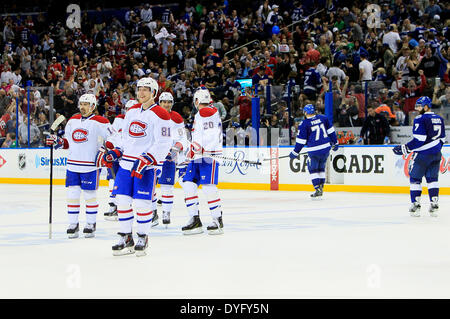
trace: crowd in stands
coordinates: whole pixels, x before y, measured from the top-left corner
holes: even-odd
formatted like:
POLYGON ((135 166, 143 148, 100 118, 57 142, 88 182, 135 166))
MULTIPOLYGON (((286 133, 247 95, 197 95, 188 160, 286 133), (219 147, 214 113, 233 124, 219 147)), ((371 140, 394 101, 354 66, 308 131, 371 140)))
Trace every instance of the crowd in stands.
POLYGON ((94 93, 98 99, 98 113, 113 121, 118 114, 123 113, 126 102, 135 98, 136 83, 141 77, 151 76, 159 82, 160 92, 171 92, 175 100, 174 109, 184 117, 188 128, 196 111, 192 107, 193 92, 203 85, 213 93, 214 105, 219 110, 225 130, 229 128, 248 132, 251 125, 251 99, 259 88, 261 99, 261 127, 288 129, 295 134, 296 127, 303 117, 301 108, 308 103, 314 103, 320 112, 324 112, 326 91, 333 92, 333 119, 336 126, 364 126, 367 118, 376 113, 385 117, 390 126, 409 125, 415 102, 422 95, 429 95, 436 110, 450 110, 450 63, 449 14, 450 2, 412 0, 370 1, 380 8, 379 19, 374 19, 368 1, 309 0, 305 1, 200 1, 185 2, 175 9, 168 7, 155 13, 154 7, 145 3, 125 10, 123 16, 106 17, 101 6, 89 15, 86 10, 82 11, 80 28, 69 29, 65 23, 43 13, 32 15, 3 15, 0 19, 0 55, 0 147, 29 146, 42 147, 42 133, 48 129, 52 104, 56 115, 62 114, 69 118, 77 112, 78 98, 85 93, 94 93), (264 94, 266 85, 281 87, 281 93, 268 100, 264 94), (253 87, 243 89, 238 79, 251 79, 253 87), (19 144, 15 144, 17 131, 19 144), (31 94, 26 90, 32 86, 31 94), (51 100, 49 86, 53 93, 51 100))

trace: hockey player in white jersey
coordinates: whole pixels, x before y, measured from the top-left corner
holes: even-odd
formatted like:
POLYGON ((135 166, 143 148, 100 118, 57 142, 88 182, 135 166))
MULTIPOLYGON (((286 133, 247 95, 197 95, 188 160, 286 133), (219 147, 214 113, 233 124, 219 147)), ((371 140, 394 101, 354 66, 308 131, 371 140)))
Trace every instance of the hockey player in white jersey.
POLYGON ((170 215, 173 205, 173 192, 175 181, 176 168, 178 167, 179 176, 183 175, 186 169, 186 163, 183 167, 179 167, 185 160, 184 151, 190 146, 186 136, 186 132, 183 118, 181 116, 178 112, 172 110, 174 100, 172 94, 168 92, 162 92, 159 98, 159 105, 168 111, 171 117, 172 126, 171 129, 171 134, 173 137, 173 143, 170 152, 162 166, 162 171, 158 181, 161 187, 161 201, 163 213, 162 218, 162 223, 167 226, 170 222, 170 215))
MULTIPOLYGON (((109 189, 109 210, 104 213, 104 219, 112 221, 118 221, 117 205, 115 200, 116 196, 112 194, 114 183, 114 177, 117 173, 119 166, 118 160, 108 165, 107 170, 107 177, 109 189)), ((125 114, 118 114, 115 118, 112 124, 115 134, 119 135, 118 137, 120 138, 122 131, 123 121, 125 117, 125 114)), ((128 101, 125 105, 125 112, 134 105, 140 103, 136 100, 133 99, 128 101)))
POLYGON ((116 196, 120 233, 120 241, 112 247, 113 256, 136 253, 137 257, 145 255, 148 244, 148 235, 153 216, 153 208, 152 203, 156 181, 156 167, 158 163, 163 163, 172 145, 172 138, 170 134, 171 120, 167 111, 154 102, 158 92, 158 84, 153 78, 141 78, 137 84, 137 95, 139 103, 130 108, 125 115, 120 144, 114 149, 109 151, 104 155, 103 160, 110 163, 119 160, 119 169, 117 173, 112 193, 116 196), (135 246, 132 233, 134 217, 134 210, 136 214, 138 240, 135 246))
MULTIPOLYGON (((98 152, 101 146, 99 142, 99 137, 105 140, 113 134, 113 128, 107 119, 94 113, 97 103, 95 95, 91 94, 83 94, 79 100, 79 105, 80 113, 75 115, 69 119, 65 127, 65 136, 62 138, 55 135, 50 135, 46 140, 47 146, 52 146, 56 149, 60 148, 69 149, 67 164, 66 180, 67 194, 67 209, 69 222, 69 226, 67 232, 69 238, 75 238, 79 237, 79 223, 80 203, 81 193, 83 193, 86 205, 86 225, 83 231, 86 237, 94 237, 96 229, 96 218, 98 210, 97 193, 99 182, 99 173, 100 173, 98 152)), ((111 148, 113 146, 110 141, 111 148)))
POLYGON ((197 234, 203 232, 202 225, 199 215, 198 188, 202 184, 202 189, 207 199, 209 208, 212 218, 212 222, 207 228, 209 234, 219 234, 223 233, 223 225, 221 203, 217 188, 219 168, 219 161, 213 156, 222 154, 223 141, 222 126, 221 120, 217 109, 211 105, 212 101, 208 89, 199 89, 194 93, 193 102, 198 111, 195 116, 192 131, 192 141, 187 156, 190 160, 183 181, 183 188, 185 192, 185 201, 190 217, 188 224, 182 228, 183 234, 197 234))

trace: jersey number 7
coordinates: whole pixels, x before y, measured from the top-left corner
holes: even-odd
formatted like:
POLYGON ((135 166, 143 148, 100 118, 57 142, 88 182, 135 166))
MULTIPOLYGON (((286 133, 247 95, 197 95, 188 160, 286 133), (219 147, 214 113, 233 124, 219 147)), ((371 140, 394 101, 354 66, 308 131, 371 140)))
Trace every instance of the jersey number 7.
POLYGON ((314 126, 311 127, 312 132, 315 132, 316 134, 315 139, 317 142, 320 138, 320 133, 322 129, 324 137, 328 137, 325 127, 323 123, 322 124, 314 126))

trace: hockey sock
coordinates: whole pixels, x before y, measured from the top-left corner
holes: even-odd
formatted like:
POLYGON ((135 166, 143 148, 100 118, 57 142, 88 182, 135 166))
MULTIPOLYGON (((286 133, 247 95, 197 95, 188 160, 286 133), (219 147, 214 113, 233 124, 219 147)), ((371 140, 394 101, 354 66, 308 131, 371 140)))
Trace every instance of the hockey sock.
POLYGON ((321 183, 321 180, 320 173, 314 172, 316 173, 310 173, 311 177, 311 180, 313 185, 315 189, 318 189, 321 183))
POLYGON ((429 196, 430 202, 433 202, 433 198, 438 198, 439 196, 439 184, 437 180, 433 179, 427 179, 427 184, 429 196))
POLYGON ((421 196, 422 190, 421 182, 417 180, 411 178, 410 181, 410 193, 411 201, 412 203, 417 202, 418 202, 421 196))
POLYGON ((319 185, 321 185, 325 184, 325 172, 320 172, 318 173, 319 177, 319 185))
POLYGON ((86 204, 86 219, 87 223, 93 224, 96 223, 96 219, 98 210, 97 193, 96 195, 97 191, 95 190, 84 190, 84 196, 86 204))
POLYGON ((184 184, 185 198, 186 208, 187 206, 189 216, 197 216, 198 214, 198 193, 197 188, 198 188, 196 184, 192 182, 185 182, 184 184))
POLYGON ((132 231, 132 227, 134 218, 133 211, 131 205, 132 200, 130 196, 122 195, 117 195, 118 217, 119 222, 120 232, 125 233, 131 233, 132 231))
POLYGON ((149 232, 151 227, 151 222, 154 216, 152 206, 153 206, 152 201, 148 200, 136 199, 134 203, 135 203, 136 216, 137 222, 137 228, 136 230, 138 234, 143 234, 148 235, 149 232))
POLYGON ((173 204, 173 185, 161 185, 161 191, 162 197, 161 195, 162 206, 162 210, 167 212, 171 212, 173 204))
POLYGON ((218 193, 217 186, 213 184, 208 184, 210 185, 203 185, 202 188, 207 198, 208 204, 211 214, 213 218, 217 218, 221 216, 221 201, 218 193))
POLYGON ((109 203, 112 203, 116 205, 116 196, 112 194, 113 189, 114 185, 114 179, 110 179, 109 182, 109 192, 110 196, 109 199, 109 203))
POLYGON ((81 188, 78 186, 71 186, 67 188, 67 204, 68 218, 69 224, 77 224, 79 219, 80 208, 80 204, 81 188))

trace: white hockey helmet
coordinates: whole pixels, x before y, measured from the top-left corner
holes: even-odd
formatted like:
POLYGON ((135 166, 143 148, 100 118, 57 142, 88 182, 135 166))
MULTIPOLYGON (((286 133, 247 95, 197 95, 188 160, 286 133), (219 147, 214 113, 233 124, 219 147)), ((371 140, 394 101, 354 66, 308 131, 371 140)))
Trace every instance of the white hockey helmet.
POLYGON ((132 99, 128 101, 127 102, 125 105, 125 109, 127 110, 133 106, 139 103, 137 100, 132 99))
POLYGON ((157 81, 150 77, 145 77, 140 79, 139 79, 137 83, 137 88, 142 87, 146 87, 150 88, 151 93, 152 92, 154 91, 153 96, 155 99, 158 93, 159 86, 157 82, 157 81))
POLYGON ((95 108, 97 105, 97 99, 95 95, 94 94, 86 93, 88 94, 83 94, 79 99, 78 103, 78 107, 80 107, 80 105, 82 102, 86 102, 89 103, 92 109, 96 109, 95 108))
POLYGON ((210 104, 212 101, 211 96, 208 89, 199 89, 194 93, 193 100, 194 106, 198 108, 198 105, 201 104, 210 104))
POLYGON ((169 92, 162 92, 159 97, 159 102, 164 101, 169 101, 173 103, 174 101, 172 94, 169 92))

